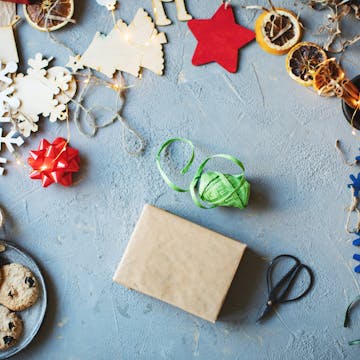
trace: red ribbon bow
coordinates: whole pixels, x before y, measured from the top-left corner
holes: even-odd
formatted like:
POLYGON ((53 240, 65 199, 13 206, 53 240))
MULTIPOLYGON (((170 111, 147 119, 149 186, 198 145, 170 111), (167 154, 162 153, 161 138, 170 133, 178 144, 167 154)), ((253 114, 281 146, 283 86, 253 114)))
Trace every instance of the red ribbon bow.
POLYGON ((67 146, 67 141, 62 138, 57 138, 53 143, 49 143, 46 139, 41 140, 38 150, 34 150, 30 151, 30 156, 28 159, 28 163, 33 169, 30 175, 30 179, 35 179, 42 180, 42 186, 47 187, 53 183, 57 183, 66 186, 72 185, 72 173, 80 171, 80 159, 78 150, 67 146))

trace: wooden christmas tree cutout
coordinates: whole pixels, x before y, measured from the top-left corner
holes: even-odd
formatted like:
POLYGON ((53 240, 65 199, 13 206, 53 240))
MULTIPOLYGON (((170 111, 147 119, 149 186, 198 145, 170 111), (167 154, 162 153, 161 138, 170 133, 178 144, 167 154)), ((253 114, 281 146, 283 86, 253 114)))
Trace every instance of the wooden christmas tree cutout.
POLYGON ((112 78, 116 70, 127 72, 135 76, 139 76, 141 68, 146 68, 158 75, 162 75, 164 68, 164 61, 162 45, 168 41, 164 33, 158 33, 150 17, 145 10, 139 9, 130 25, 126 25, 122 20, 118 21, 112 31, 106 37, 97 32, 93 40, 83 55, 70 58, 68 66, 75 70, 80 69, 85 66, 99 71, 112 78))
POLYGON ((17 21, 16 12, 16 4, 12 3, 4 2, 0 1, 0 62, 4 63, 15 62, 19 62, 16 44, 13 32, 13 24, 17 21))
POLYGON ((187 12, 185 4, 185 0, 152 0, 152 3, 155 20, 155 24, 159 26, 166 26, 171 24, 172 22, 167 16, 164 9, 163 2, 170 2, 175 1, 177 12, 177 16, 179 21, 187 21, 192 19, 192 16, 187 12))

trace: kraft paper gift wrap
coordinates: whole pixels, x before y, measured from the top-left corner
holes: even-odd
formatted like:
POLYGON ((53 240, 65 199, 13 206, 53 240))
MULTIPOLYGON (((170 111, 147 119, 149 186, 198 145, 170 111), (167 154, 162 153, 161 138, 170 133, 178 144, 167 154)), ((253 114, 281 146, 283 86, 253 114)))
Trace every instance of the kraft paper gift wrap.
POLYGON ((216 321, 237 269, 245 251, 246 245, 150 205, 145 205, 141 215, 122 258, 114 275, 113 280, 125 286, 166 302, 190 313, 212 322, 216 321))

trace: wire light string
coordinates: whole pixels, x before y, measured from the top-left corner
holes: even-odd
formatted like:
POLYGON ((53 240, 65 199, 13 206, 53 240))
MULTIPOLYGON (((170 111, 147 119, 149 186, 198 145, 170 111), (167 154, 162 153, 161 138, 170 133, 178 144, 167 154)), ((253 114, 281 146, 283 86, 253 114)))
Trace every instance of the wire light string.
MULTIPOLYGON (((126 87, 125 80, 120 72, 120 82, 109 82, 95 75, 91 69, 87 68, 85 72, 72 72, 71 74, 78 84, 83 85, 77 94, 76 98, 70 97, 64 90, 60 90, 61 95, 67 97, 70 103, 76 105, 71 118, 79 132, 86 137, 91 138, 97 134, 98 129, 104 128, 118 121, 122 124, 122 133, 121 137, 123 149, 130 155, 134 156, 139 155, 146 149, 146 142, 138 132, 132 128, 122 115, 126 100, 126 91, 130 88, 136 87, 137 83, 126 87), (95 105, 89 108, 83 104, 90 89, 97 86, 99 87, 103 86, 111 89, 117 94, 114 108, 101 105, 95 105), (97 119, 94 112, 102 110, 112 115, 101 125, 97 124, 97 119), (91 130, 85 132, 81 119, 84 121, 91 130), (133 140, 131 143, 136 145, 131 146, 128 139, 130 135, 133 140)), ((73 20, 57 16, 56 20, 52 17, 51 12, 59 4, 61 0, 56 0, 49 9, 45 17, 45 26, 49 39, 54 43, 64 48, 74 57, 76 57, 75 51, 67 45, 49 31, 49 21, 54 20, 74 22, 73 20)), ((16 149, 10 153, 15 157, 16 164, 26 169, 30 168, 16 149)), ((65 150, 71 138, 69 115, 66 117, 67 135, 67 139, 62 150, 58 156, 65 150)), ((29 123, 36 125, 32 118, 23 113, 19 113, 29 123)), ((17 122, 11 118, 12 125, 18 132, 20 130, 17 122)), ((117 26, 114 10, 111 10, 114 26, 117 26)), ((20 18, 17 16, 13 23, 14 26, 20 18)), ((141 74, 137 80, 141 81, 141 74)), ((81 87, 77 86, 78 90, 81 87)))
MULTIPOLYGON (((86 73, 73 72, 71 75, 76 77, 77 81, 83 85, 78 93, 76 98, 69 99, 75 106, 74 114, 72 118, 77 128, 82 135, 90 138, 96 135, 98 129, 106 127, 118 121, 122 124, 122 142, 124 150, 131 155, 139 155, 145 150, 146 146, 145 141, 139 133, 131 127, 122 115, 126 100, 126 90, 137 85, 126 86, 124 79, 121 74, 121 84, 106 81, 95 75, 92 70, 88 68, 86 73), (95 86, 103 86, 112 89, 117 95, 116 103, 114 108, 107 107, 102 105, 98 105, 88 108, 83 104, 90 89, 95 86), (110 118, 101 125, 98 125, 94 113, 96 111, 102 110, 111 113, 110 118), (83 120, 91 130, 86 132, 81 124, 81 113, 85 113, 83 120), (129 134, 132 136, 136 145, 132 150, 127 139, 129 134), (83 82, 78 79, 84 78, 83 82)), ((48 30, 47 32, 49 37, 52 42, 65 48, 72 56, 76 57, 75 52, 70 47, 60 40, 48 30)), ((51 12, 61 0, 56 0, 47 13, 45 19, 45 28, 48 29, 49 20, 51 20, 51 12)), ((117 27, 117 23, 114 10, 111 10, 114 27, 117 27)), ((68 142, 70 139, 70 128, 68 125, 68 142)), ((66 96, 69 96, 63 91, 61 92, 66 96)), ((69 19, 63 19, 65 22, 69 19)))

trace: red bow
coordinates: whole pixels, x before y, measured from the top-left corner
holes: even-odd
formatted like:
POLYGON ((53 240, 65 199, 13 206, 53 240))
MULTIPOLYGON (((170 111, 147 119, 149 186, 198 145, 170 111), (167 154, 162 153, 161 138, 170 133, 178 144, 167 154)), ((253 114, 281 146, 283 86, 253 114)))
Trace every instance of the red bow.
POLYGON ((58 183, 64 186, 68 186, 72 185, 72 173, 80 171, 80 159, 78 154, 78 150, 67 146, 67 141, 62 138, 57 138, 53 143, 49 143, 46 139, 41 140, 38 150, 34 150, 30 151, 30 156, 28 159, 28 163, 33 169, 30 175, 30 179, 38 179, 42 180, 42 186, 46 187, 54 183, 58 183))

